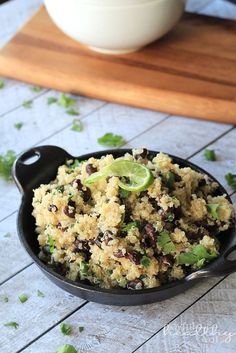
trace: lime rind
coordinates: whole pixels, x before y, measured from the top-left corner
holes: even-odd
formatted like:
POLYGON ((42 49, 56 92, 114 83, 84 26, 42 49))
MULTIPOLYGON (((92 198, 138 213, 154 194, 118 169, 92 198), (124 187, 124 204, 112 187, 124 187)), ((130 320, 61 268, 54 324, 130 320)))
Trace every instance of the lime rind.
POLYGON ((98 172, 94 173, 88 177, 85 181, 85 185, 90 185, 94 183, 103 177, 111 176, 115 176, 127 178, 131 181, 125 183, 123 180, 119 180, 119 186, 123 189, 129 191, 138 192, 146 190, 153 182, 154 178, 150 169, 143 165, 139 163, 127 160, 116 160, 110 165, 105 167, 98 172))

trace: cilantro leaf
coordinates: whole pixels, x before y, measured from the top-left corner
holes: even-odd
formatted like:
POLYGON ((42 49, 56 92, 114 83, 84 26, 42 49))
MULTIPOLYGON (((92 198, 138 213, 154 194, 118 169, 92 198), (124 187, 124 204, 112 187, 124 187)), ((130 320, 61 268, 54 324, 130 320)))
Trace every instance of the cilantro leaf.
POLYGON ((167 243, 163 246, 163 252, 166 254, 168 254, 176 250, 175 244, 171 241, 167 243))
POLYGON ((11 150, 8 150, 5 156, 4 155, 0 155, 0 176, 2 177, 6 180, 10 180, 11 178, 11 172, 13 164, 16 158, 15 152, 11 150))
POLYGON ((198 259, 197 255, 196 255, 191 252, 186 252, 184 253, 180 253, 177 258, 178 262, 178 264, 183 265, 191 265, 195 264, 198 260, 198 259))
POLYGON ((73 109, 70 109, 65 112, 69 115, 76 116, 80 115, 81 114, 77 111, 73 109))
POLYGON ((56 353, 78 353, 77 350, 74 348, 75 347, 69 344, 64 344, 66 345, 61 346, 57 349, 56 353))
POLYGON ((28 296, 24 294, 22 294, 18 296, 19 299, 21 303, 25 303, 28 299, 28 296))
POLYGON ((81 132, 83 130, 83 126, 82 122, 78 119, 74 119, 73 122, 73 126, 72 124, 71 130, 78 132, 81 132))
POLYGON ((14 126, 17 130, 20 130, 24 124, 21 122, 17 122, 19 123, 15 123, 14 126))
POLYGON ((143 255, 140 262, 142 266, 147 268, 148 267, 149 267, 151 263, 151 259, 148 257, 144 255, 144 257, 143 255))
POLYGON ((79 332, 83 332, 84 331, 84 327, 82 326, 79 327, 79 332))
POLYGON ((37 290, 37 296, 40 297, 45 297, 45 294, 39 290, 37 290))
POLYGON ((24 101, 23 104, 22 104, 24 108, 28 109, 32 108, 33 101, 31 100, 27 100, 29 101, 24 101))
POLYGON ((75 105, 76 101, 76 100, 71 97, 66 95, 67 94, 62 93, 59 98, 58 101, 58 105, 59 105, 65 108, 68 108, 74 105, 75 105))
POLYGON ((236 190, 236 174, 229 173, 225 175, 225 178, 229 186, 231 186, 231 187, 235 192, 236 190))
POLYGON ((87 263, 84 261, 82 261, 80 265, 80 273, 82 276, 86 276, 87 275, 89 270, 89 266, 88 263, 87 263))
POLYGON ((176 249, 175 245, 172 241, 168 232, 166 231, 162 231, 161 233, 160 231, 158 238, 157 236, 157 241, 158 245, 162 248, 162 250, 165 254, 169 254, 170 253, 176 249))
POLYGON ((207 204, 206 206, 208 211, 213 219, 214 220, 220 219, 219 218, 219 214, 218 216, 217 210, 219 209, 220 205, 221 204, 207 204))
POLYGON ((36 93, 37 93, 41 92, 43 88, 40 86, 35 86, 31 87, 31 90, 36 93))
POLYGON ((195 266, 200 267, 205 263, 203 262, 211 260, 216 257, 217 257, 217 253, 215 252, 209 252, 203 245, 199 244, 194 246, 193 245, 192 251, 187 252, 183 253, 180 253, 177 258, 178 264, 183 265, 197 265, 195 266))
POLYGON ((53 240, 51 236, 48 236, 48 240, 49 250, 51 254, 54 252, 55 244, 54 238, 53 240))
POLYGON ((134 221, 136 222, 132 222, 125 224, 123 224, 121 230, 124 232, 128 232, 133 228, 139 228, 139 226, 138 222, 134 221))
POLYGON ((47 102, 48 106, 49 105, 53 104, 59 101, 58 100, 56 97, 48 97, 47 102))
POLYGON ((60 326, 60 330, 63 335, 70 335, 72 331, 72 329, 71 325, 65 323, 61 323, 60 326))
POLYGON ((5 84, 4 80, 0 79, 0 89, 4 88, 5 84))
POLYGON ((119 191, 119 196, 124 199, 130 197, 128 196, 132 193, 130 191, 120 188, 119 191))
POLYGON ((19 325, 17 322, 15 322, 11 321, 13 322, 9 322, 3 325, 6 327, 11 327, 17 329, 18 329, 19 325))
POLYGON ((204 152, 204 156, 206 160, 211 161, 216 161, 217 158, 216 157, 215 151, 214 150, 206 149, 204 152))
POLYGON ((97 139, 97 142, 101 145, 108 147, 119 147, 126 143, 125 139, 120 135, 116 135, 112 133, 106 133, 101 137, 97 139))
POLYGON ((173 190, 174 186, 175 178, 174 172, 173 174, 170 170, 169 172, 164 174, 163 176, 164 184, 167 186, 169 190, 173 190))

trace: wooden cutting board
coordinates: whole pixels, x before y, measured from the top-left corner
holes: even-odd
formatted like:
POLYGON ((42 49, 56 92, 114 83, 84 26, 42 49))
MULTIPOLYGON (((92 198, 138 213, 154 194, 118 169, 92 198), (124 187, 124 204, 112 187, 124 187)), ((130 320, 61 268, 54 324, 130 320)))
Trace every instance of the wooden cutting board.
POLYGON ((64 35, 52 22, 49 18, 43 6, 34 16, 0 52, 0 75, 59 90, 76 93, 109 101, 162 111, 175 114, 232 123, 236 123, 236 22, 232 21, 186 13, 182 20, 168 35, 138 52, 119 56, 109 56, 93 52, 64 35))

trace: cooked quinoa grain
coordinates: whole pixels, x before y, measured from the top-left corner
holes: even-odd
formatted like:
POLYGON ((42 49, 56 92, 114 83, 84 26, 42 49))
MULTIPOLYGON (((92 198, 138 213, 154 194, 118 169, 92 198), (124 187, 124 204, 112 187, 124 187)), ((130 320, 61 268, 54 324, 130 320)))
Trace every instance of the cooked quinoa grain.
POLYGON ((99 159, 91 158, 86 161, 67 161, 65 165, 60 166, 55 180, 34 190, 33 209, 40 248, 39 258, 65 277, 74 281, 85 280, 92 284, 105 288, 116 288, 139 289, 157 287, 165 283, 182 278, 192 271, 201 267, 218 256, 219 244, 217 234, 228 229, 234 222, 234 209, 225 196, 217 194, 218 184, 202 174, 188 167, 182 168, 167 155, 160 153, 150 158, 147 149, 139 149, 120 158, 143 164, 152 171, 154 179, 148 189, 140 192, 130 192, 119 188, 119 178, 115 176, 102 177, 91 185, 85 187, 85 181, 89 176, 114 162, 113 155, 105 155, 99 159))

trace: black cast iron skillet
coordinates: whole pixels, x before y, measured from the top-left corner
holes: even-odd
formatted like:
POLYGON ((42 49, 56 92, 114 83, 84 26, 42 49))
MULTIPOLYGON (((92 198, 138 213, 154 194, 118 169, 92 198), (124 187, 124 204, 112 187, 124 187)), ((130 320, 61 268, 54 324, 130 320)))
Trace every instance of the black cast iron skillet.
MULTIPOLYGON (((19 210, 17 224, 19 237, 25 249, 34 261, 50 280, 63 289, 73 294, 86 300, 107 304, 116 305, 135 305, 151 303, 169 298, 182 292, 190 287, 203 277, 228 275, 236 270, 236 260, 229 261, 228 257, 236 247, 236 229, 231 229, 220 234, 218 238, 221 244, 219 257, 208 265, 200 270, 193 272, 183 279, 162 286, 157 288, 138 290, 116 289, 103 289, 86 284, 80 281, 76 282, 70 281, 54 271, 38 259, 39 247, 35 230, 35 221, 32 215, 32 198, 33 194, 32 190, 37 187, 42 183, 47 183, 54 179, 56 175, 58 167, 63 164, 68 159, 74 159, 85 160, 92 156, 98 158, 105 154, 112 154, 115 158, 123 155, 132 150, 124 149, 103 151, 76 157, 71 156, 64 150, 55 146, 39 146, 31 149, 21 155, 15 162, 13 168, 13 177, 22 195, 22 202, 19 210), (29 164, 32 160, 32 156, 38 160, 29 164)), ((216 179, 195 165, 180 158, 172 156, 174 162, 183 167, 188 166, 195 170, 209 175, 212 180, 216 179)), ((220 194, 227 194, 226 190, 220 185, 220 194)), ((156 154, 157 152, 150 151, 150 153, 156 154)), ((231 203, 229 196, 227 196, 231 203)))

